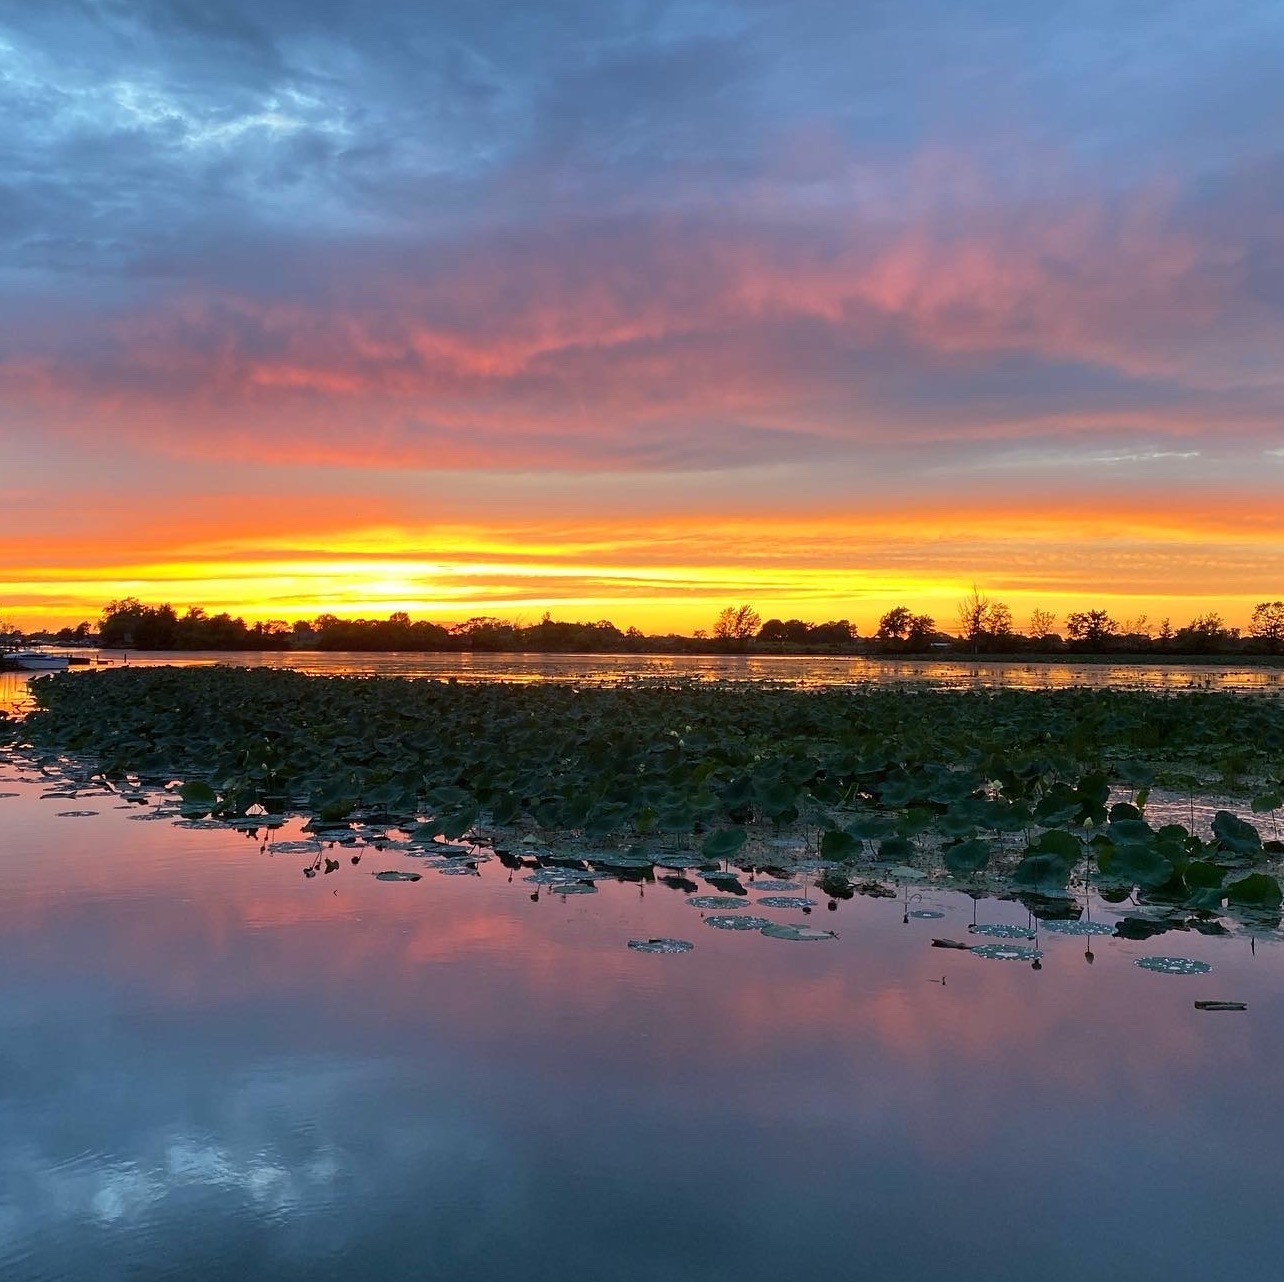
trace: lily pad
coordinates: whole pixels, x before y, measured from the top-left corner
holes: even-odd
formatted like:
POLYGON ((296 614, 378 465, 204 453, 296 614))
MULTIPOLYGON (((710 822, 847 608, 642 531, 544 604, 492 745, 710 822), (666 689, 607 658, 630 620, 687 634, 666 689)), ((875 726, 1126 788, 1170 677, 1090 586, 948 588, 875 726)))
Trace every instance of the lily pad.
POLYGON ((1169 956, 1150 956, 1137 959, 1135 965, 1141 968, 1158 973, 1180 975, 1208 974, 1213 968, 1208 963, 1194 959, 1169 956))
POLYGON ((705 895, 701 896, 691 896, 685 902, 700 909, 736 909, 748 907, 750 901, 746 898, 735 896, 705 895))
POLYGON ((771 923, 761 928, 762 935, 774 938, 798 941, 815 941, 833 939, 837 937, 834 932, 814 928, 810 926, 787 923, 771 923))
POLYGON ((638 939, 628 941, 628 948, 634 951, 651 954, 679 954, 691 951, 695 948, 693 943, 681 939, 660 937, 642 940, 638 939))
POLYGON ((548 893, 560 895, 573 895, 597 893, 597 887, 592 884, 578 881, 551 884, 547 886, 548 893))
POLYGON ((815 907, 816 901, 803 897, 778 895, 776 896, 762 896, 756 901, 758 905, 775 908, 799 909, 815 907))
POLYGON ((1037 948, 1013 944, 985 944, 973 946, 970 950, 974 955, 988 959, 1003 960, 1036 961, 1042 957, 1042 951, 1037 948))
POLYGON ((1033 931, 1029 928, 1007 923, 983 923, 969 928, 970 933, 993 938, 1012 939, 1028 939, 1033 937, 1033 931))
POLYGON ((374 878, 382 881, 411 882, 421 880, 421 874, 414 872, 407 872, 399 870, 386 870, 373 873, 374 878))
POLYGON ((765 918, 746 914, 746 915, 709 916, 704 918, 704 924, 722 930, 747 931, 760 931, 764 928, 776 924, 765 918))
POLYGON ((931 909, 919 909, 910 911, 909 915, 911 918, 923 920, 936 920, 944 918, 946 914, 942 911, 931 909))
POLYGON ((759 879, 752 883, 755 890, 768 893, 790 892, 802 889, 801 883, 775 879, 759 879))
POLYGON ((1114 934, 1114 928, 1105 923, 1069 920, 1059 920, 1055 919, 1043 921, 1040 928, 1045 932, 1075 936, 1109 936, 1114 934))
POLYGON ((71 810, 73 811, 57 812, 57 817, 70 817, 74 818, 91 817, 98 815, 100 812, 92 810, 71 810))
POLYGON ((481 876, 478 870, 474 864, 451 862, 439 867, 437 871, 440 875, 455 876, 481 876))

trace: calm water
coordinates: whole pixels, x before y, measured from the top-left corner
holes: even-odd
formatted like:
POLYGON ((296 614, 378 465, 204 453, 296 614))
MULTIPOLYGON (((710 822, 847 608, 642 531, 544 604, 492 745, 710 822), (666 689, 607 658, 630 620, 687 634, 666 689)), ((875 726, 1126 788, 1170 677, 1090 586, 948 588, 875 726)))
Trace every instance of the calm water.
MULTIPOLYGON (((797 656, 676 656, 496 654, 387 654, 298 651, 282 653, 204 652, 128 653, 103 650, 98 659, 104 665, 127 663, 146 666, 230 664, 240 666, 289 668, 315 674, 374 674, 518 682, 568 680, 590 683, 683 678, 730 681, 776 682, 807 686, 862 684, 930 684, 949 689, 999 687, 1019 689, 1053 689, 1080 686, 1177 691, 1229 691, 1284 694, 1284 668, 1238 664, 1190 664, 1050 662, 937 659, 885 659, 797 656)), ((24 682, 21 674, 0 674, 0 682, 24 682)))
MULTIPOLYGON (((1031 924, 1022 906, 928 888, 819 906, 807 920, 838 937, 803 943, 708 928, 682 892, 658 883, 599 882, 595 894, 550 894, 491 858, 472 876, 448 876, 402 852, 329 848, 338 870, 304 878, 314 853, 297 831, 253 835, 189 826, 96 790, 69 796, 26 763, 0 763, 0 1022, 0 1277, 26 1279, 470 1279, 771 1280, 796 1277, 1067 1282, 1097 1277, 1203 1282, 1210 1276, 1271 1277, 1284 1241, 1277 1205, 1284 1053, 1284 954, 1278 939, 1170 934, 1143 942, 1039 933, 1043 968, 931 948, 933 935, 968 940, 972 923, 1031 924), (1211 962, 1206 976, 1150 974, 1133 963, 1159 953, 1211 962), (674 936, 696 944, 683 956, 640 955, 628 940, 674 936), (1204 998, 1247 1001, 1246 1013, 1197 1012, 1204 998), (382 883, 372 871, 418 869, 420 882, 382 883)), ((802 921, 798 909, 752 908, 779 921, 802 921)), ((1091 915, 1110 924, 1119 910, 1094 902, 1091 915)))

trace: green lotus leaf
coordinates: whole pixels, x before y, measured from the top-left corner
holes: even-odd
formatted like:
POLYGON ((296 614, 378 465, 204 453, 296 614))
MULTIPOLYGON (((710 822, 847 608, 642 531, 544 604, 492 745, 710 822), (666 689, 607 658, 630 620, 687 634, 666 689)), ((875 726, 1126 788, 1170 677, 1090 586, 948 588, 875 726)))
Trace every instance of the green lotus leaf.
POLYGON ((708 834, 700 845, 702 853, 707 859, 718 860, 731 858, 743 847, 747 839, 747 834, 744 828, 736 827, 717 830, 708 834))

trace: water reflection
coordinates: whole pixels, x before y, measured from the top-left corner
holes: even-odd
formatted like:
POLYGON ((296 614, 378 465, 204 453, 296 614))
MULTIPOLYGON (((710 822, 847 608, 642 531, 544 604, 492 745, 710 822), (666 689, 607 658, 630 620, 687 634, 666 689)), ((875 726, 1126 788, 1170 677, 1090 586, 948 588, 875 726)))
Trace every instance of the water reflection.
MULTIPOLYGON (((692 679, 781 683, 811 687, 858 684, 928 684, 947 689, 987 688, 1054 689, 1077 687, 1179 691, 1236 691, 1250 693, 1284 692, 1284 668, 1231 663, 1216 664, 999 661, 852 658, 817 656, 733 656, 569 655, 457 653, 445 654, 383 654, 298 651, 281 653, 191 652, 129 654, 128 663, 195 665, 226 663, 241 666, 288 668, 321 675, 372 674, 521 682, 559 680, 598 683, 635 679, 692 679)), ((121 652, 102 652, 102 663, 114 665, 125 660, 121 652)))
MULTIPOLYGON (((363 864, 308 881, 299 852, 226 830, 137 821, 140 809, 110 797, 92 798, 92 818, 57 819, 69 805, 24 767, 3 767, 0 927, 0 1183, 0 1270, 6 1278, 773 1278, 807 1272, 913 1278, 1076 1280, 1109 1260, 1109 1275, 1201 1280, 1213 1269, 1269 1275, 1279 1247, 1274 1191, 1284 1019, 1279 943, 1183 934, 1155 941, 1095 938, 1088 966, 1084 939, 1040 931, 1043 969, 931 948, 934 935, 966 939, 972 922, 1032 924, 1024 906, 926 887, 882 899, 859 895, 819 914, 838 938, 803 944, 706 928, 681 887, 600 879, 596 896, 540 895, 498 860, 478 864, 478 876, 380 884, 363 864), (1213 964, 1207 976, 1148 975, 1135 959, 1172 948, 1213 964), (694 941, 687 955, 640 955, 626 941, 658 935, 694 941), (1246 1000, 1243 1014, 1197 1013, 1200 998, 1246 1000)), ((1096 902, 1093 919, 1114 921, 1123 909, 1096 902)), ((750 908, 792 921, 796 910, 750 908)))

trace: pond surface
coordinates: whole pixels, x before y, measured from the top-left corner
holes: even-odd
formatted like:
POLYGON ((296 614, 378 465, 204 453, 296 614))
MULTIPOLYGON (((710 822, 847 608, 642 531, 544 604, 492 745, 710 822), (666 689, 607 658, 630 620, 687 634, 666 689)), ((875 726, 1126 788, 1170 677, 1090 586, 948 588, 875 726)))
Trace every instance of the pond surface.
MULTIPOLYGON (((1040 690, 1079 687, 1149 690, 1160 692, 1213 691, 1284 694, 1284 666, 1227 663, 1071 662, 1056 660, 973 660, 925 658, 857 658, 828 656, 713 656, 321 652, 137 652, 103 651, 93 655, 98 666, 227 665, 292 669, 320 675, 388 675, 481 681, 534 682, 551 680, 598 684, 624 681, 691 679, 738 682, 770 682, 811 687, 854 685, 931 685, 946 689, 995 688, 1040 690)), ((15 690, 27 675, 0 672, 0 708, 5 708, 5 686, 15 690)))
MULTIPOLYGON (((491 858, 463 876, 403 851, 307 844, 296 823, 270 835, 186 824, 105 791, 67 789, 20 759, 0 763, 0 1023, 0 1277, 33 1279, 590 1279, 766 1282, 798 1277, 1074 1282, 1090 1276, 1203 1282, 1210 1276, 1270 1277, 1284 1243, 1277 1202, 1284 1050, 1284 950, 1277 938, 1175 932, 1143 941, 1040 931, 1021 904, 886 881, 894 898, 854 897, 829 911, 815 888, 763 890, 818 900, 815 911, 762 905, 753 885, 744 912, 837 934, 806 942, 709 927, 686 893, 660 883, 598 879, 594 893, 560 893, 491 858), (932 938, 1042 951, 1040 965, 931 947, 932 938), (1135 964, 1154 955, 1207 963, 1208 973, 1168 974, 1135 964), (653 937, 690 941, 690 952, 649 954, 627 946, 653 937), (1245 1012, 1198 1011, 1204 999, 1247 1002, 1245 1012), (382 882, 371 872, 420 872, 420 881, 382 882), (317 854, 337 867, 304 877, 317 854)), ((1091 919, 1111 926, 1129 906, 1091 901, 1091 919)))

